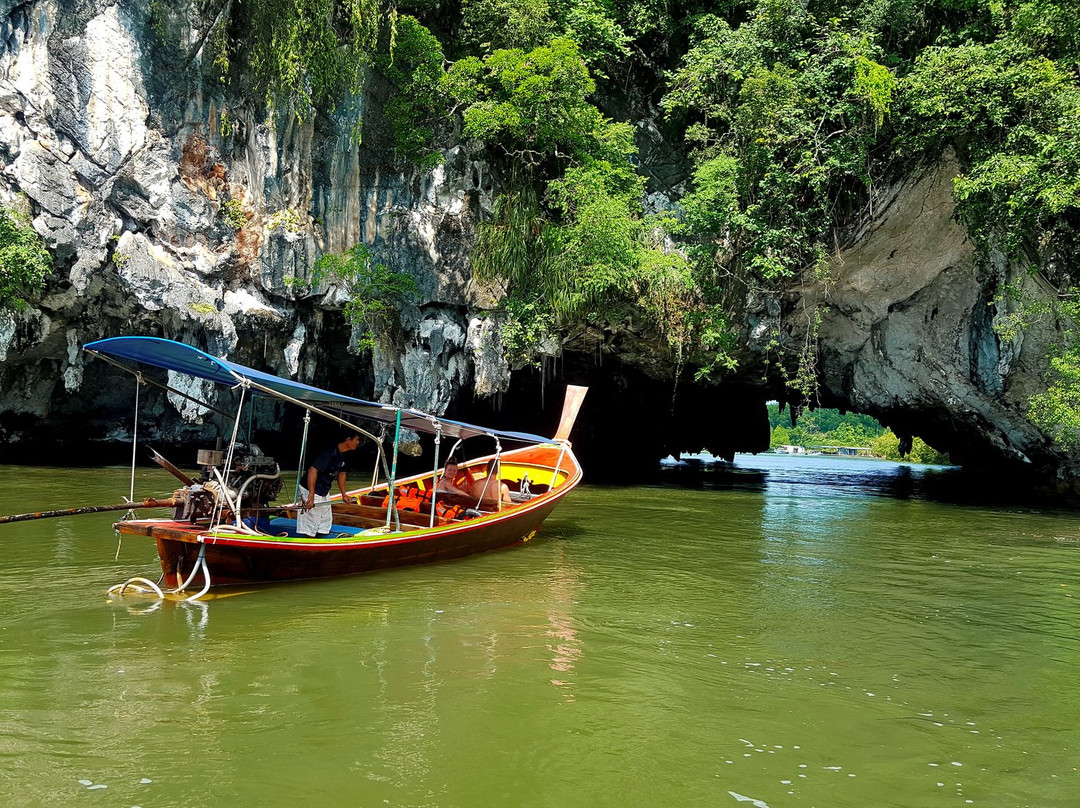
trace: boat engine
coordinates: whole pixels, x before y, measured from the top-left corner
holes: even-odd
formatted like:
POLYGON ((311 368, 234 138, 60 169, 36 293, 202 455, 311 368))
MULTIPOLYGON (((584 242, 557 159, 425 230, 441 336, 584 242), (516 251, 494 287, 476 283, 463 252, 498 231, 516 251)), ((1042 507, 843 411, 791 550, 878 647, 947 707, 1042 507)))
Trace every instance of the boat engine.
POLYGON ((211 515, 219 499, 223 499, 224 506, 231 510, 232 506, 252 508, 264 507, 274 500, 281 490, 280 467, 272 457, 266 455, 254 444, 238 444, 234 446, 232 467, 227 476, 225 467, 226 451, 219 449, 198 451, 198 463, 203 469, 202 475, 185 488, 173 493, 177 503, 174 508, 174 519, 193 521, 211 515))

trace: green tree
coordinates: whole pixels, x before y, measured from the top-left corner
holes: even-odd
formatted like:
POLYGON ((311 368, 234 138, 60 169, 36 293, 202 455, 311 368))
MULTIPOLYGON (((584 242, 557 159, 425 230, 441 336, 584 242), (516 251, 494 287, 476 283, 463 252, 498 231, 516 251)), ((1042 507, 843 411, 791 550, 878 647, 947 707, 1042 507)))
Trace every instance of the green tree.
POLYGON ((788 445, 793 445, 791 436, 789 430, 783 426, 774 426, 771 432, 770 448, 774 449, 779 446, 788 445))
POLYGON ((790 418, 787 412, 781 413, 778 404, 771 403, 766 405, 773 434, 772 446, 788 444, 805 446, 818 445, 855 446, 870 446, 875 439, 885 434, 886 430, 873 417, 852 413, 843 414, 834 409, 824 408, 804 411, 799 417, 797 426, 790 427, 790 418))
MULTIPOLYGON (((287 112, 301 119, 309 118, 316 110, 341 101, 345 92, 360 90, 363 71, 374 55, 381 22, 390 11, 375 0, 267 0, 263 2, 237 2, 226 3, 206 37, 209 52, 223 84, 232 84, 240 94, 252 89, 269 107, 287 112)), ((177 12, 165 3, 154 3, 152 9, 153 27, 160 34, 167 30, 166 17, 177 12)))
POLYGON ((652 325, 680 351, 692 326, 686 315, 695 307, 696 286, 684 260, 676 253, 662 249, 653 235, 661 225, 642 216, 643 180, 629 160, 636 153, 631 126, 607 119, 589 99, 596 87, 575 40, 559 36, 546 45, 527 52, 519 49, 498 50, 482 60, 462 59, 449 70, 446 86, 452 88, 462 109, 464 133, 512 162, 512 187, 497 200, 492 219, 481 224, 472 266, 480 278, 503 278, 509 285, 508 317, 542 303, 553 313, 557 328, 591 319, 601 322, 621 319, 629 307, 645 311, 652 325))
POLYGON ((1052 438, 1057 446, 1070 452, 1080 446, 1080 289, 1074 289, 1051 311, 1065 325, 1067 340, 1049 359, 1046 390, 1030 397, 1028 413, 1031 420, 1052 438))
POLYGON ((847 446, 856 446, 865 445, 863 442, 866 437, 862 432, 857 430, 850 423, 841 423, 837 428, 827 432, 823 435, 826 445, 847 446))
POLYGON ((870 450, 872 455, 889 460, 898 461, 902 459, 899 450, 899 439, 890 429, 881 435, 873 439, 870 444, 870 450))
POLYGON ((615 12, 609 0, 524 0, 518 3, 507 0, 462 0, 462 41, 478 54, 489 54, 497 50, 518 49, 526 52, 545 45, 560 35, 574 41, 580 50, 583 61, 592 71, 602 71, 605 64, 629 54, 629 39, 616 19, 615 12))
POLYGON ((436 130, 449 119, 449 101, 445 75, 443 50, 437 38, 413 16, 402 15, 397 18, 395 42, 392 52, 380 55, 376 61, 377 68, 395 86, 395 91, 385 107, 384 113, 392 128, 395 150, 400 157, 422 167, 431 168, 442 160, 436 145, 436 130))
POLYGON ((870 443, 871 454, 888 460, 898 461, 907 460, 911 462, 928 464, 945 465, 950 462, 948 456, 935 450, 918 437, 913 438, 911 450, 906 457, 901 455, 899 449, 899 439, 891 430, 887 430, 881 435, 873 439, 870 443))
POLYGON ((918 463, 940 465, 946 465, 950 463, 948 455, 939 452, 924 442, 921 438, 913 437, 912 449, 909 455, 909 459, 918 463))
MULTIPOLYGON (((558 151, 579 157, 587 154, 600 157, 625 148, 625 136, 618 133, 620 125, 610 123, 587 98, 595 91, 595 83, 581 57, 578 45, 568 37, 552 39, 549 45, 526 52, 519 49, 498 50, 483 60, 484 71, 476 93, 462 99, 467 105, 464 110, 464 134, 500 149, 508 156, 533 169, 558 158, 558 151)), ((453 65, 451 75, 463 69, 475 76, 474 65, 467 61, 453 65)))
MULTIPOLYGON (((690 48, 668 76, 668 91, 661 102, 671 121, 685 125, 685 139, 695 163, 692 190, 682 198, 684 217, 680 231, 706 306, 717 306, 730 321, 738 321, 746 297, 776 296, 798 273, 824 268, 854 216, 860 215, 871 188, 872 153, 890 129, 885 125, 895 105, 897 79, 874 34, 837 17, 820 19, 796 0, 761 0, 727 16, 704 14, 694 18, 690 48)), ((788 348, 775 339, 773 365, 793 389, 809 400, 816 385, 818 313, 807 315, 803 344, 788 348)))
POLYGON ((556 25, 549 0, 462 0, 461 11, 462 21, 461 26, 463 42, 475 52, 488 53, 500 49, 514 49, 531 50, 544 44, 555 34, 556 25))
POLYGON ((0 208, 0 308, 20 310, 26 307, 28 298, 44 288, 45 280, 52 270, 52 259, 42 239, 23 215, 11 209, 0 208))
POLYGON ((701 271, 709 278, 719 271, 736 283, 775 286, 799 270, 820 263, 834 243, 845 213, 860 203, 870 185, 866 167, 878 132, 892 103, 896 79, 879 61, 883 55, 871 36, 844 32, 833 23, 819 24, 796 0, 761 0, 748 21, 734 29, 726 20, 707 15, 696 19, 694 44, 669 78, 670 88, 662 103, 670 116, 687 120, 687 138, 699 161, 694 188, 684 201, 687 212, 685 235, 693 242, 701 271))
POLYGON ((1016 257, 1025 251, 1043 265, 1061 262, 1075 264, 1080 257, 1075 220, 1080 208, 1080 93, 1074 72, 1041 55, 1013 37, 989 43, 927 49, 915 63, 913 71, 901 84, 908 131, 900 142, 905 148, 937 154, 948 144, 959 148, 968 167, 956 182, 957 213, 983 251, 1001 247, 1016 257))
POLYGON ((344 290, 348 298, 344 308, 346 320, 358 328, 357 349, 369 350, 375 347, 378 337, 391 326, 390 315, 398 311, 418 294, 416 283, 410 275, 395 271, 375 261, 366 246, 359 244, 344 253, 325 253, 317 259, 308 278, 286 277, 286 284, 312 292, 325 284, 336 284, 344 290))

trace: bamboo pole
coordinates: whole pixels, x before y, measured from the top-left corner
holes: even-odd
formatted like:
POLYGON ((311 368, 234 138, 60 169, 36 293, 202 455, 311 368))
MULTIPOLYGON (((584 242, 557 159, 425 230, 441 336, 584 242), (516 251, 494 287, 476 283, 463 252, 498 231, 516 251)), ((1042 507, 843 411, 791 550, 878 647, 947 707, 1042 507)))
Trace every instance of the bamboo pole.
POLYGON ((0 517, 0 524, 17 522, 48 518, 78 515, 102 512, 146 508, 166 508, 173 507, 177 502, 173 499, 157 500, 150 497, 141 502, 96 506, 88 506, 48 511, 12 515, 0 517))

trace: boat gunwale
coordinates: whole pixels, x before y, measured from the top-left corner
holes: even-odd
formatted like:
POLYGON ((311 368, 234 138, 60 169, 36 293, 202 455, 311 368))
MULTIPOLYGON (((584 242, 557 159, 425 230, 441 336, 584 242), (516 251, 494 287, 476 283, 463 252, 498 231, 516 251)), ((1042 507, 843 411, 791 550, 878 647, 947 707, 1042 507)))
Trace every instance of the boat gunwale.
MULTIPOLYGON (((115 526, 120 532, 182 543, 301 551, 308 552, 339 550, 355 550, 370 547, 383 547, 458 535, 521 517, 547 505, 554 505, 580 483, 583 473, 571 451, 574 462, 574 473, 568 475, 565 481, 556 488, 543 493, 526 502, 516 503, 504 510, 489 513, 453 524, 429 527, 419 526, 415 530, 395 531, 384 536, 373 534, 358 540, 359 533, 346 538, 338 537, 329 538, 301 537, 281 541, 280 537, 264 534, 257 536, 241 533, 221 535, 215 532, 229 524, 197 530, 182 531, 178 536, 158 537, 153 536, 154 526, 176 525, 176 520, 162 518, 119 521, 115 526), (147 526, 147 532, 130 532, 123 529, 124 524, 147 526)), ((430 472, 397 481, 395 485, 408 484, 431 476, 430 472)), ((386 482, 377 486, 360 489, 350 497, 387 488, 386 482)), ((478 458, 468 464, 482 465, 488 458, 478 458)), ((546 445, 553 447, 562 445, 553 442, 546 445)), ((527 463, 519 463, 515 465, 540 465, 527 463)), ((553 472, 555 467, 542 467, 553 472)), ((570 469, 558 471, 562 474, 570 469)))

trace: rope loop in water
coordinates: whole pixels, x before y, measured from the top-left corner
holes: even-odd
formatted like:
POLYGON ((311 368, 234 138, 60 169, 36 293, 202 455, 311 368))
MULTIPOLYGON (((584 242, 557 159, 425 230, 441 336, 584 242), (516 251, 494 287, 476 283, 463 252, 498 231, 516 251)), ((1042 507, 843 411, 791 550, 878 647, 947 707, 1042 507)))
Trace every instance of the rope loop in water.
POLYGON ((211 576, 205 560, 205 545, 202 545, 194 567, 186 579, 174 589, 164 590, 157 584, 144 577, 134 577, 123 583, 109 588, 108 594, 117 597, 122 597, 126 590, 130 589, 137 594, 144 595, 153 592, 159 600, 164 600, 167 595, 180 595, 191 585, 195 578, 201 571, 204 582, 200 591, 181 600, 185 602, 195 602, 204 596, 211 588, 211 576))
POLYGON ((144 577, 133 577, 121 584, 115 585, 108 590, 108 594, 121 597, 128 588, 139 594, 146 594, 153 591, 160 599, 165 599, 165 594, 157 584, 144 577))

